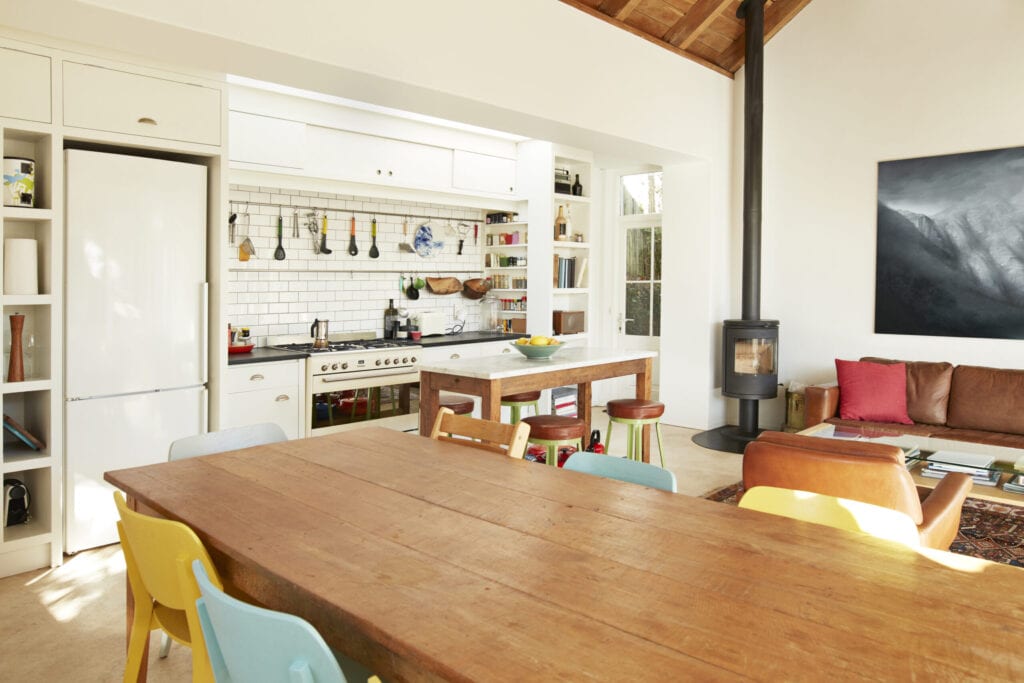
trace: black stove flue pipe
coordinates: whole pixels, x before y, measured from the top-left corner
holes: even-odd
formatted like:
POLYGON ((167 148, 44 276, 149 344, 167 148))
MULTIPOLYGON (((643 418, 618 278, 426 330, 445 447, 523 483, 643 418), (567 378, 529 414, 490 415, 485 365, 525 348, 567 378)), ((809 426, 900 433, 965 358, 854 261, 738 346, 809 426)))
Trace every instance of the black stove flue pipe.
MULTIPOLYGON (((737 16, 745 21, 744 131, 743 241, 742 254, 742 320, 758 320, 760 316, 763 135, 764 0, 744 0, 737 11, 737 16)), ((742 433, 756 436, 758 429, 758 399, 739 399, 739 426, 742 433)))

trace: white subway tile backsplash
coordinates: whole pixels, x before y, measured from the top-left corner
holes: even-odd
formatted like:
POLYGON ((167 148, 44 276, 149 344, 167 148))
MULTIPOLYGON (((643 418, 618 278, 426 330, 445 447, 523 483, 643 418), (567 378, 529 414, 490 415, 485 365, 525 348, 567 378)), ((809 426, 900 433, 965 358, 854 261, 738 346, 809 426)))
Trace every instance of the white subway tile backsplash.
POLYGON ((225 301, 232 325, 247 325, 259 344, 266 335, 306 334, 314 317, 330 319, 332 331, 367 331, 382 335, 383 313, 390 299, 411 313, 424 310, 441 310, 451 321, 459 310, 466 315, 468 331, 479 328, 478 302, 456 295, 438 296, 423 288, 420 300, 409 300, 399 290, 399 277, 453 275, 463 280, 481 276, 482 244, 473 245, 471 223, 478 222, 483 235, 484 211, 472 208, 266 187, 232 185, 228 191, 233 211, 238 212, 236 245, 248 236, 256 247, 257 256, 246 262, 237 261, 237 247, 227 249, 229 273, 225 301), (399 249, 399 243, 410 241, 425 215, 452 217, 430 222, 435 240, 446 243, 441 253, 429 260, 399 249), (372 212, 407 214, 409 218, 377 215, 379 259, 368 259, 372 212), (328 217, 328 245, 334 252, 328 255, 315 252, 324 208, 328 217), (278 214, 283 215, 284 246, 287 256, 284 261, 273 260, 278 214), (356 212, 356 240, 360 252, 355 258, 348 254, 348 237, 352 212, 356 212), (469 223, 461 257, 456 254, 459 237, 454 231, 459 221, 469 223), (300 238, 292 237, 293 206, 298 208, 300 238), (315 235, 307 228, 310 210, 318 209, 315 235), (246 202, 281 203, 285 208, 245 206, 246 202), (406 222, 407 234, 401 231, 406 222))

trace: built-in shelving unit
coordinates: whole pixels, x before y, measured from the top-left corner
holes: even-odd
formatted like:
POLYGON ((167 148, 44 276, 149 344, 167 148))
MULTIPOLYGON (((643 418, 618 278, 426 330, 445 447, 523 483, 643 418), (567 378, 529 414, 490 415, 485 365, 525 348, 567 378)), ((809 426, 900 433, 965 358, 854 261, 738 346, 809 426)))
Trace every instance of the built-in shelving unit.
POLYGON ((32 446, 5 427, 0 445, 0 469, 5 480, 16 479, 27 487, 30 497, 28 522, 0 528, 0 575, 8 575, 43 566, 57 566, 62 560, 61 507, 63 449, 61 422, 62 381, 60 350, 62 303, 62 152, 51 126, 6 118, 0 110, 0 134, 3 156, 31 159, 35 162, 34 207, 1 206, 3 240, 0 244, 0 307, 3 313, 3 363, 0 388, 3 415, 44 444, 41 448, 32 446), (37 294, 11 293, 3 279, 5 262, 3 254, 11 239, 27 239, 36 241, 37 294), (12 382, 9 373, 12 340, 10 320, 15 313, 25 316, 21 337, 25 380, 12 382))
POLYGON ((527 266, 529 257, 528 222, 513 220, 505 223, 488 223, 484 225, 484 244, 483 253, 485 277, 489 278, 492 284, 491 295, 499 300, 499 319, 504 321, 505 329, 509 331, 526 331, 524 319, 528 313, 526 301, 528 296, 529 284, 527 273, 527 266))
POLYGON ((592 168, 592 157, 588 152, 557 147, 553 147, 553 169, 566 169, 574 182, 578 178, 584 194, 578 195, 553 193, 552 230, 553 245, 552 274, 553 296, 552 311, 583 311, 584 326, 589 325, 590 317, 589 285, 591 273, 590 242, 593 232, 591 210, 592 168), (569 221, 568 233, 563 240, 555 236, 554 226, 560 207, 569 221))

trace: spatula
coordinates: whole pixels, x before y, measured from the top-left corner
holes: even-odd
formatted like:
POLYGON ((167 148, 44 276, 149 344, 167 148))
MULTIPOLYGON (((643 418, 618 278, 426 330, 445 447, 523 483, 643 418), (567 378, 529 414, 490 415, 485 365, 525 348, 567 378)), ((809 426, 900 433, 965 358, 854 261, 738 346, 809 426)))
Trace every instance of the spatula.
POLYGON ((379 257, 380 253, 376 244, 377 228, 377 222, 375 216, 371 222, 371 227, 372 245, 369 251, 369 257, 375 259, 379 257))
POLYGON ((328 224, 327 213, 325 209, 322 224, 321 239, 319 253, 326 254, 331 254, 333 250, 329 249, 327 246, 327 238, 328 224))
POLYGON ((358 249, 356 243, 356 220, 354 214, 351 219, 350 236, 350 240, 348 252, 351 256, 356 256, 358 253, 358 249))
POLYGON ((277 224, 277 235, 278 243, 274 253, 275 260, 285 260, 286 254, 282 244, 283 230, 283 218, 279 213, 277 224))

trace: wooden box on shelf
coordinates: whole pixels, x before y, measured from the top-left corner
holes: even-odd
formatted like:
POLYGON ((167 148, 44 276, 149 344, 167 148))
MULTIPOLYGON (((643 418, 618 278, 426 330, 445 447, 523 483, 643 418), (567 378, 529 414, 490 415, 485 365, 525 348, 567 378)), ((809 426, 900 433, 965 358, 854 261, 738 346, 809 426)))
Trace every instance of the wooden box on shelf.
POLYGON ((553 327, 555 335, 583 333, 585 325, 585 315, 584 311, 573 311, 555 310, 553 313, 553 327))

